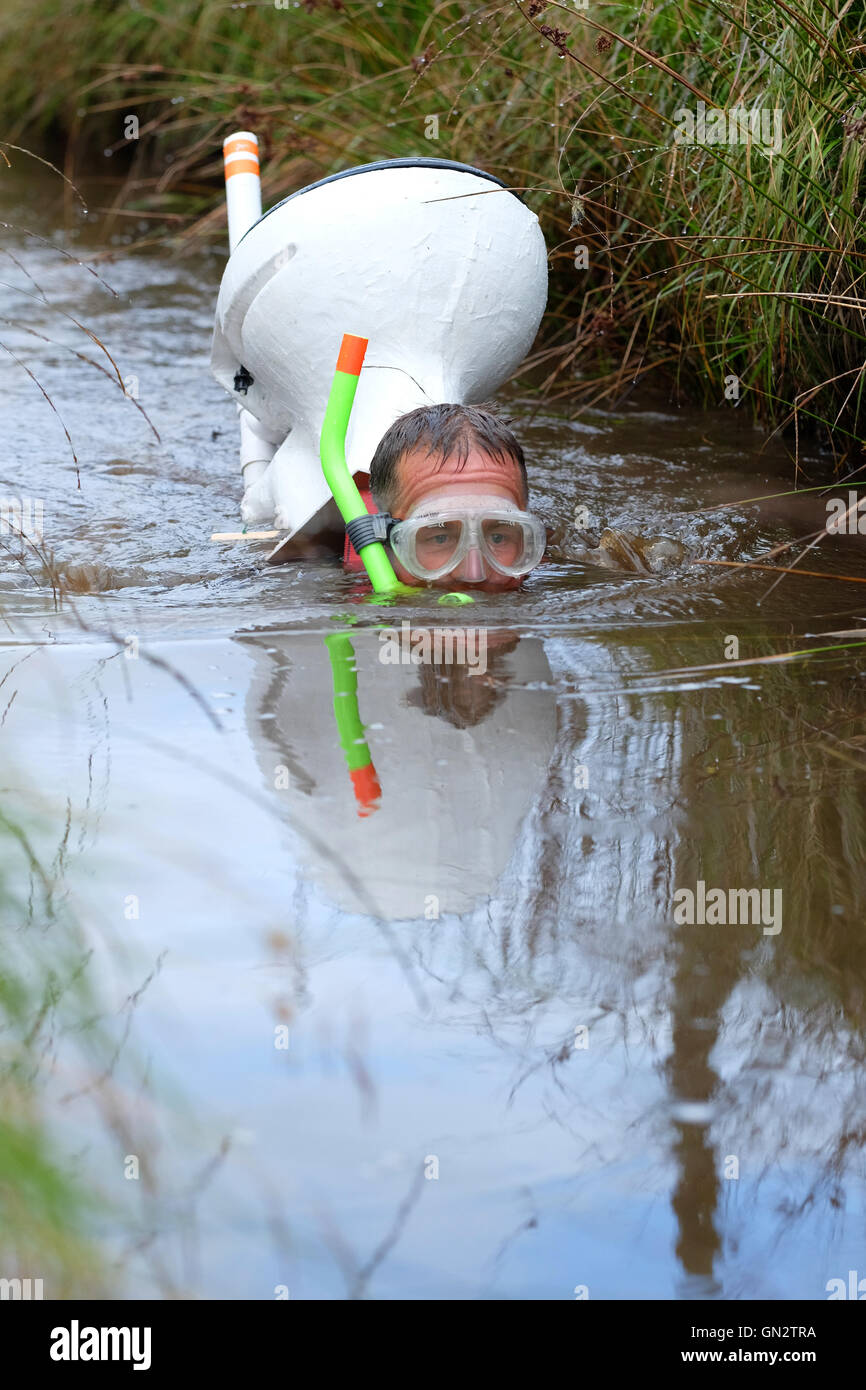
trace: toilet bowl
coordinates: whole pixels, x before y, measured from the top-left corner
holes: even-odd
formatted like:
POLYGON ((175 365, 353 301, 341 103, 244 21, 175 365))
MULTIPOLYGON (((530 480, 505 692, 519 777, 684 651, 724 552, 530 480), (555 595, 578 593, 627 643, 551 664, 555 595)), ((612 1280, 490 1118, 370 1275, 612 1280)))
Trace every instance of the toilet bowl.
POLYGON ((516 370, 532 345, 547 301, 547 251, 537 217, 496 178, 472 167, 439 159, 395 159, 347 170, 294 193, 258 219, 239 240, 228 261, 219 292, 211 364, 215 376, 242 408, 246 470, 242 515, 247 524, 270 521, 290 534, 317 531, 331 499, 319 458, 319 436, 343 333, 370 339, 347 436, 347 458, 351 472, 366 472, 380 438, 399 415, 425 404, 483 402, 516 370))

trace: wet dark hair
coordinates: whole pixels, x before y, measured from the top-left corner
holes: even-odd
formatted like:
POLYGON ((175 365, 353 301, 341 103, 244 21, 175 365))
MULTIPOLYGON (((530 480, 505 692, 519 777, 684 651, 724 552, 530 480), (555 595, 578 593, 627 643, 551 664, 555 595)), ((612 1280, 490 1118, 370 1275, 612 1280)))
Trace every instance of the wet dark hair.
POLYGON ((472 445, 503 463, 510 459, 519 465, 525 501, 528 497, 528 483, 523 451, 507 420, 487 407, 445 403, 418 408, 398 418, 385 433, 377 447, 370 466, 370 485, 377 508, 390 512, 399 500, 398 466, 404 455, 426 445, 428 455, 439 453, 442 463, 450 455, 457 453, 461 467, 465 465, 472 445))

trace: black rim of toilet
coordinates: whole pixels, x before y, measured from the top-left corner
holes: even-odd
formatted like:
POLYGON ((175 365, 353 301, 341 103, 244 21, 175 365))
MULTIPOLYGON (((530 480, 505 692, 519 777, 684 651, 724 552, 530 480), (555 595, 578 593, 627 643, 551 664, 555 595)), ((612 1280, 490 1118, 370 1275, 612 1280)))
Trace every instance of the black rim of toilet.
POLYGON ((396 159, 379 161, 339 171, 293 192, 265 212, 244 234, 241 241, 257 226, 268 217, 290 201, 327 184, 359 174, 388 169, 417 167, 456 170, 480 177, 504 189, 508 188, 507 184, 497 177, 479 168, 458 162, 430 157, 404 157, 396 159))

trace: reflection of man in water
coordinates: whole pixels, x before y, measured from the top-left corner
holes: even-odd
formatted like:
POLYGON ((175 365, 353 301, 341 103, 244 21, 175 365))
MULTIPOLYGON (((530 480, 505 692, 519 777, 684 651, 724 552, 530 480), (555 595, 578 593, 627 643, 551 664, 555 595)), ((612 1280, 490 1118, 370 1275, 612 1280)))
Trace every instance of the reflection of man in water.
POLYGON ((505 631, 487 631, 487 658, 484 672, 468 663, 423 663, 419 665, 420 687, 407 695, 407 704, 444 719, 458 729, 467 729, 480 723, 503 701, 507 688, 508 675, 503 659, 506 654, 514 651, 520 639, 517 634, 505 631))
POLYGON ((424 582, 448 589, 457 585, 493 591, 515 589, 543 557, 547 534, 540 519, 528 511, 528 482, 522 447, 507 423, 489 410, 452 403, 419 408, 399 418, 382 437, 371 462, 370 482, 374 504, 393 521, 388 540, 397 577, 409 584, 424 582))
POLYGON ((360 811, 335 714, 349 697, 336 694, 330 651, 318 633, 266 634, 242 639, 255 666, 246 701, 248 724, 266 788, 275 789, 275 769, 282 769, 276 804, 316 839, 304 841, 298 876, 315 883, 333 905, 392 921, 424 919, 428 895, 435 895, 441 914, 468 912, 489 895, 507 866, 545 777, 556 739, 556 698, 542 641, 502 630, 488 631, 487 670, 445 660, 439 664, 383 663, 379 628, 353 629, 350 654, 363 733, 381 790, 378 807, 367 815, 360 811), (341 865, 350 864, 355 882, 349 882, 341 865), (340 862, 325 850, 335 845, 340 862))

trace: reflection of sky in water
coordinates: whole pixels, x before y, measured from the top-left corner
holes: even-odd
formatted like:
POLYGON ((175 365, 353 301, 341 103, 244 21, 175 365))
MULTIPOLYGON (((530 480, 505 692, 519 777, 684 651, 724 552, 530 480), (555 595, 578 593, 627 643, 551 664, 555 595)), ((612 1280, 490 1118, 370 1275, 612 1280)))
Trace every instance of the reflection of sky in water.
MULTIPOLYGON (((137 1216, 179 1283, 201 1295, 266 1297, 282 1282, 297 1296, 344 1297, 352 1275, 385 1239, 428 1154, 439 1157, 440 1179, 421 1182, 394 1248, 369 1278, 373 1297, 569 1297, 583 1283, 594 1297, 821 1297, 827 1279, 857 1266, 862 1190, 840 1174, 846 1205, 838 1207, 828 1155, 857 1117, 858 1083, 825 981, 802 976, 799 1021, 779 1020, 773 973, 779 946, 744 927, 728 947, 702 937, 676 937, 668 924, 671 884, 687 881, 696 821, 717 802, 688 781, 715 726, 713 703, 747 698, 732 686, 682 693, 667 716, 660 697, 622 694, 628 680, 658 682, 646 655, 579 639, 525 640, 504 656, 497 700, 477 726, 462 728, 405 700, 419 674, 378 665, 376 633, 355 633, 360 700, 384 789, 399 770, 401 804, 410 816, 432 757, 515 760, 497 786, 515 797, 521 812, 480 873, 475 807, 464 805, 466 874, 478 901, 461 915, 392 924, 392 940, 366 916, 339 911, 310 834, 320 838, 349 787, 330 716, 329 670, 316 637, 166 644, 159 650, 221 711, 222 735, 168 674, 95 648, 45 649, 18 668, 8 732, 30 752, 16 780, 54 806, 72 798, 75 850, 64 878, 72 903, 93 934, 106 1010, 116 1012, 166 952, 160 971, 142 993, 117 1079, 143 1146, 153 1146, 158 1195, 137 1216), (317 785, 289 799, 266 784, 287 715, 295 710, 297 746, 317 785), (432 733, 423 757, 399 756, 414 721, 432 733), (740 1155, 740 1181, 719 1180, 725 1154, 740 1155), (290 1018, 290 1052, 273 1049, 274 1026, 290 1018), (589 1051, 572 1049, 576 1025, 590 1027, 589 1051), (590 788, 573 787, 575 762, 591 768, 590 788), (122 915, 129 892, 142 899, 138 922, 122 915), (225 1134, 234 1135, 229 1155, 207 1172, 225 1134), (496 731, 500 726, 531 731, 521 746, 496 731)), ((117 1156, 83 1100, 61 1110, 63 1144, 83 1144, 94 1181, 120 1208, 104 1225, 112 1247, 136 1206, 117 1156)), ((723 848, 746 882, 756 829, 745 814, 744 844, 728 831, 723 848)), ((154 1292, 147 1254, 127 1261, 130 1291, 154 1292)), ((800 944, 786 918, 784 971, 800 944)), ((415 851, 436 861, 437 840, 421 835, 415 851)), ((710 864, 711 822, 700 825, 703 862, 710 864)), ((359 861, 361 879, 382 867, 359 861)))

